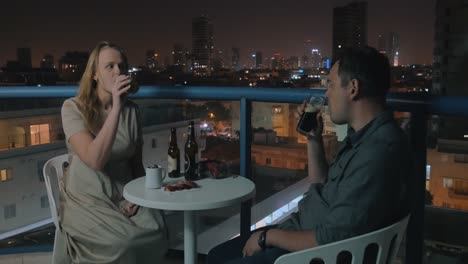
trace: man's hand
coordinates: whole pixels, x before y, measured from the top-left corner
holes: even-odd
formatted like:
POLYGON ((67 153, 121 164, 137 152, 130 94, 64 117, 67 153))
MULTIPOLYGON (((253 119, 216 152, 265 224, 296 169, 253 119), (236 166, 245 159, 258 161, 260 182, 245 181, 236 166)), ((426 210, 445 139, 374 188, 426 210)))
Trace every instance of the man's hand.
MULTIPOLYGON (((322 112, 320 112, 316 115, 317 123, 317 128, 309 133, 310 136, 318 138, 321 138, 323 131, 324 125, 322 116, 322 112)), ((302 104, 299 105, 294 113, 295 119, 296 119, 296 123, 298 123, 300 118, 304 112, 307 106, 308 102, 308 100, 304 100, 302 104)))
POLYGON ((246 243, 243 249, 243 256, 251 256, 258 252, 262 250, 258 244, 258 240, 261 233, 261 231, 259 231, 252 234, 246 243))

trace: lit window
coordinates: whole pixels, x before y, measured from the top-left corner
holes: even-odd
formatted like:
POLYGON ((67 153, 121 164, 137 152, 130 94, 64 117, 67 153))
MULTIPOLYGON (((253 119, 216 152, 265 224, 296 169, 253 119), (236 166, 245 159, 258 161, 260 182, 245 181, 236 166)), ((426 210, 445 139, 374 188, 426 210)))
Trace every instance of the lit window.
POLYGON ((449 178, 445 178, 444 176, 443 181, 443 187, 446 188, 452 188, 453 184, 453 179, 449 178))
POLYGON ((39 124, 37 125, 31 125, 30 128, 30 133, 31 145, 45 144, 50 143, 50 133, 49 124, 39 124))
POLYGON ((453 193, 453 194, 458 195, 468 196, 468 181, 463 179, 453 179, 452 185, 451 188, 450 188, 453 193))
POLYGON ((6 169, 1 169, 0 172, 0 178, 2 182, 4 182, 8 181, 13 180, 12 169, 10 168, 4 168, 6 169))
POLYGON ((283 108, 280 106, 273 106, 272 111, 273 109, 273 114, 282 114, 283 112, 283 108))
POLYGON ((449 197, 453 198, 462 199, 468 199, 468 180, 456 178, 451 178, 443 177, 443 187, 447 189, 448 189, 448 193, 449 197))

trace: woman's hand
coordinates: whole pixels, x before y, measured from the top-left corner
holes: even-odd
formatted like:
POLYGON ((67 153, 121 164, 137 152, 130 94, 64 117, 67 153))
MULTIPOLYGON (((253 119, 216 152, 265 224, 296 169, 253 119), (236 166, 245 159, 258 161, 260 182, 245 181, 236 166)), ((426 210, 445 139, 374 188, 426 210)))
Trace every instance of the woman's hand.
POLYGON ((122 104, 125 99, 125 95, 126 95, 131 86, 130 84, 131 82, 131 77, 127 75, 119 75, 115 80, 113 85, 112 88, 112 106, 120 108, 122 104))
POLYGON ((130 202, 126 201, 120 206, 120 209, 121 213, 128 217, 130 217, 135 216, 139 209, 139 206, 130 202))

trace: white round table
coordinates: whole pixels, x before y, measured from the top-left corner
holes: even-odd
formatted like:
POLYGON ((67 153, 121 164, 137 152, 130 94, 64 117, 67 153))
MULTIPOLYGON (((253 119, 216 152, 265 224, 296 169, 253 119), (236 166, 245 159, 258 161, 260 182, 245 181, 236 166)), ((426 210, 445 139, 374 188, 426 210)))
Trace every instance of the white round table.
MULTIPOLYGON (((151 189, 145 188, 145 177, 143 177, 133 180, 125 185, 123 193, 125 199, 135 204, 145 207, 164 210, 177 210, 184 211, 184 264, 191 264, 196 263, 196 242, 194 222, 194 211, 199 210, 212 209, 224 207, 236 204, 249 199, 255 194, 255 184, 247 178, 238 176, 240 177, 230 177, 222 179, 204 179, 196 181, 201 187, 196 189, 171 192, 164 191, 164 189, 151 189)), ((164 185, 183 180, 183 178, 170 179, 166 177, 164 185)))

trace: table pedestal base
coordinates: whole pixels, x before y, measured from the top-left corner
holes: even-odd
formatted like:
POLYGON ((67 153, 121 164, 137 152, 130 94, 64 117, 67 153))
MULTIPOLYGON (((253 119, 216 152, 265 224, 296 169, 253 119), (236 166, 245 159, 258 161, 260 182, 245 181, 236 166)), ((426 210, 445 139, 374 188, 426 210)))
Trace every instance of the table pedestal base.
POLYGON ((197 251, 197 239, 195 233, 195 215, 193 211, 184 211, 184 264, 194 264, 196 263, 197 251))

